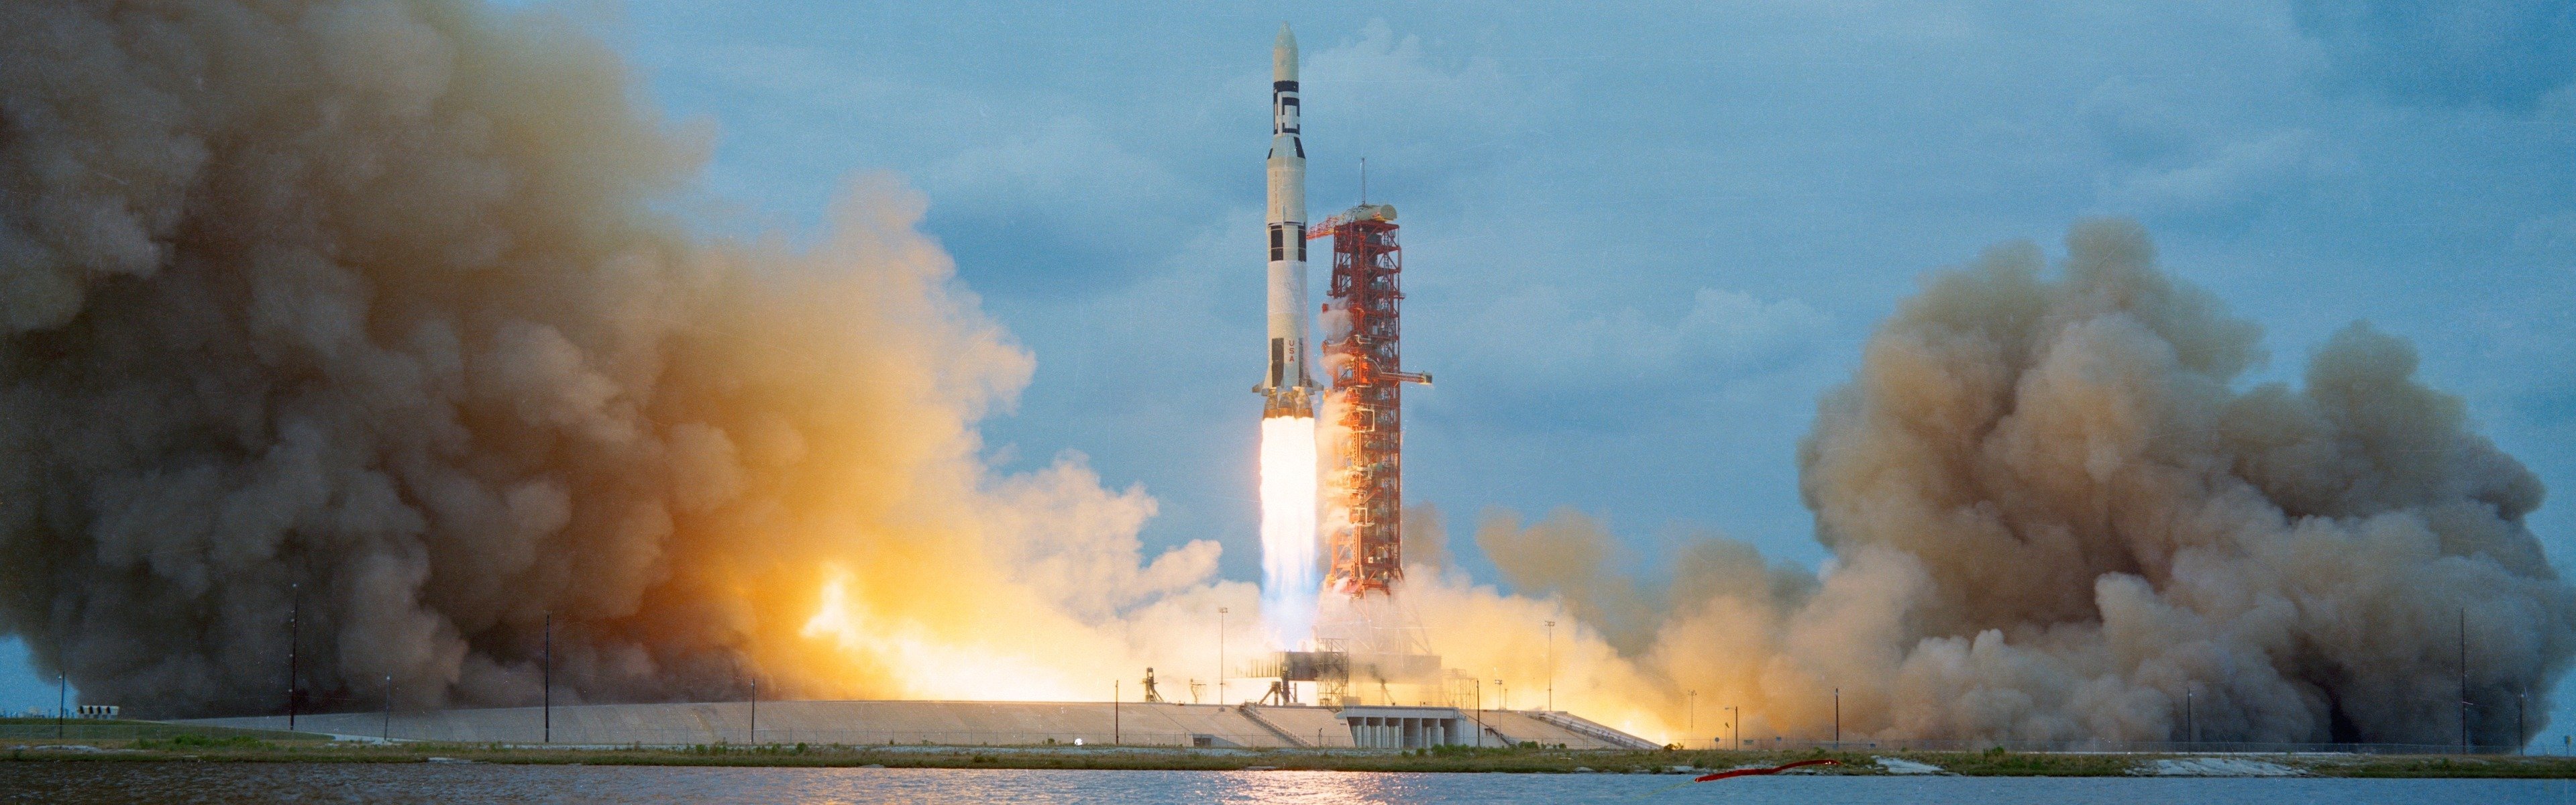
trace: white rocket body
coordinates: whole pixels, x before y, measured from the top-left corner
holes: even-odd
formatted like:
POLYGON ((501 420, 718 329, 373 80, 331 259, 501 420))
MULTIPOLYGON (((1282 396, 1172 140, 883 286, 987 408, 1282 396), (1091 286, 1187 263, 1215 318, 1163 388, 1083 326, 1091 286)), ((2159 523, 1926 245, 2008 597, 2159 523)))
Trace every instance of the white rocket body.
POLYGON ((1283 25, 1274 49, 1273 139, 1267 161, 1267 371, 1255 391, 1265 396, 1264 417, 1313 417, 1319 388, 1309 373, 1307 347, 1310 316, 1306 286, 1306 250, 1305 160, 1300 133, 1297 46, 1287 26, 1283 25))

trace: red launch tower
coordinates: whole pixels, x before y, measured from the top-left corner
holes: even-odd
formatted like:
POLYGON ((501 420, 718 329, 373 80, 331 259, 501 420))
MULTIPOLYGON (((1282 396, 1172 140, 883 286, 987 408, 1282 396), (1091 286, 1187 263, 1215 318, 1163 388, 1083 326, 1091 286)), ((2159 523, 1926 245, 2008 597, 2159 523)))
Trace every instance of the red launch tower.
POLYGON ((1348 329, 1327 325, 1322 351, 1331 389, 1324 411, 1336 418, 1344 433, 1328 477, 1346 499, 1349 523, 1331 533, 1325 589, 1357 597, 1371 592, 1384 593, 1402 577, 1401 530, 1401 382, 1430 383, 1430 376, 1400 370, 1401 251, 1393 206, 1364 204, 1327 219, 1309 238, 1333 237, 1332 264, 1326 312, 1346 315, 1348 329))

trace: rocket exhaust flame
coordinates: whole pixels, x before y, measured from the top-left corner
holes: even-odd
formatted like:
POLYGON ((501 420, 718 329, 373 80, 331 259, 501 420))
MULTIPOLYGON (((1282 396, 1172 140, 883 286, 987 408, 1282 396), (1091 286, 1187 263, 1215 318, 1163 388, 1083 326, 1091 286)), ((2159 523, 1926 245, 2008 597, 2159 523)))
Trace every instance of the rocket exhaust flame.
POLYGON ((1311 634, 1320 586, 1317 535, 1318 491, 1316 420, 1309 417, 1270 417, 1262 420, 1260 481, 1264 624, 1273 641, 1281 647, 1295 648, 1311 634))
POLYGON ((918 622, 889 620, 874 615, 853 589, 859 583, 847 569, 827 566, 818 607, 799 632, 801 637, 826 642, 846 657, 869 658, 907 671, 894 679, 891 694, 905 698, 950 700, 988 698, 1042 701, 1074 701, 1097 695, 1069 684, 1068 676, 1041 660, 1021 653, 994 650, 975 641, 961 640, 918 622))

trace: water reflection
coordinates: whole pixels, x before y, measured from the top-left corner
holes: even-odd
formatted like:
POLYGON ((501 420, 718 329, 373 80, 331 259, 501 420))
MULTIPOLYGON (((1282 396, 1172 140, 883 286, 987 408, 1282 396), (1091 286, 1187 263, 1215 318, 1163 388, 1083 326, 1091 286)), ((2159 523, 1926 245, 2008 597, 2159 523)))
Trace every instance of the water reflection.
POLYGON ((1576 803, 1674 803, 1953 802, 1992 805, 2027 803, 2240 802, 2262 805, 2354 805, 2379 802, 2572 802, 2570 780, 2456 780, 1857 777, 1755 778, 1673 788, 1679 777, 1660 775, 1395 774, 1293 771, 1241 772, 717 768, 581 766, 82 762, 0 762, 0 801, 83 803, 106 802, 627 803, 914 803, 925 805, 984 803, 1276 803, 1330 805, 1365 803, 1498 803, 1502 805, 1572 805, 1576 803))
POLYGON ((1292 805, 1369 805, 1420 801, 1433 793, 1422 776, 1318 771, 1224 772, 1218 801, 1228 803, 1284 803, 1292 805))

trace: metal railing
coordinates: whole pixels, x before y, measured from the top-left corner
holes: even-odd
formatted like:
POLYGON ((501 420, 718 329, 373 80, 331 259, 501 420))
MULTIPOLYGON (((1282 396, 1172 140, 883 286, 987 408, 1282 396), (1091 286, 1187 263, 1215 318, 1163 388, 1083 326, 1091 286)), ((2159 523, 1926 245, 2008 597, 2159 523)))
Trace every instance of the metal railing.
MULTIPOLYGON (((1250 721, 1262 727, 1291 746, 1307 746, 1306 742, 1260 714, 1256 706, 1248 704, 1238 706, 1238 711, 1250 721)), ((1322 740, 1319 735, 1318 744, 1322 740)))
POLYGON ((1638 750, 1662 748, 1650 741, 1630 735, 1564 712, 1539 710, 1522 713, 1533 719, 1613 747, 1638 750))

